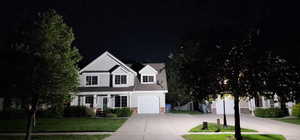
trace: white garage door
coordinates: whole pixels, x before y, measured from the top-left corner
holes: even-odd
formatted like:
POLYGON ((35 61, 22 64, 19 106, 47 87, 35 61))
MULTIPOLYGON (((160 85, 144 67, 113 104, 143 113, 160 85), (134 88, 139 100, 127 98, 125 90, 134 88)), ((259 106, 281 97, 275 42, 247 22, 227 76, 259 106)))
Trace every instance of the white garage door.
POLYGON ((159 98, 155 96, 138 96, 138 113, 141 114, 155 114, 159 113, 159 98))

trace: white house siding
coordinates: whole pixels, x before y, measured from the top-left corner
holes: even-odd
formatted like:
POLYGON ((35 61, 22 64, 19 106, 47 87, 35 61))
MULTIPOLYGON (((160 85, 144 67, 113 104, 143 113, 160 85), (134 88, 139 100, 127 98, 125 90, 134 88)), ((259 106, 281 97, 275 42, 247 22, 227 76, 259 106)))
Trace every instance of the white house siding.
MULTIPOLYGON (((212 107, 212 112, 218 114, 223 114, 224 110, 223 105, 223 99, 222 99, 219 97, 213 102, 212 107)), ((234 98, 231 96, 226 96, 225 99, 225 108, 226 114, 234 114, 234 98)), ((239 105, 240 109, 240 113, 246 113, 246 114, 250 113, 248 99, 246 98, 241 98, 240 101, 239 105)))
POLYGON ((83 69, 80 71, 96 71, 94 70, 101 71, 107 71, 109 70, 116 65, 120 65, 114 60, 113 59, 113 58, 107 55, 101 55, 101 56, 97 58, 89 64, 83 69))
POLYGON ((154 68, 149 65, 147 65, 138 72, 141 74, 157 74, 158 73, 154 68))
POLYGON ((86 76, 98 76, 98 85, 94 85, 92 86, 103 87, 109 87, 110 85, 110 73, 108 72, 96 72, 94 73, 84 73, 80 74, 80 86, 85 87, 87 87, 86 82, 86 76))
POLYGON ((134 74, 130 72, 129 72, 123 68, 120 67, 118 68, 112 72, 112 79, 113 87, 126 87, 133 86, 134 84, 134 74), (127 82, 126 84, 116 85, 115 82, 115 75, 126 75, 127 77, 127 82))
POLYGON ((70 104, 71 106, 75 106, 78 105, 78 96, 74 96, 73 95, 72 100, 70 104))

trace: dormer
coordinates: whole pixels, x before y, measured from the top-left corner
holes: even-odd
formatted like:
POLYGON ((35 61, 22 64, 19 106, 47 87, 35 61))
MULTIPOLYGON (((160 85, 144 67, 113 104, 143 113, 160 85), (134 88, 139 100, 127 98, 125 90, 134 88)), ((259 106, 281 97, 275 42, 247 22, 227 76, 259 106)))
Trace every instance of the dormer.
POLYGON ((142 68, 139 72, 140 76, 141 84, 155 84, 156 82, 156 77, 158 72, 152 67, 150 65, 146 65, 146 66, 142 68))
POLYGON ((128 80, 129 82, 129 75, 127 70, 120 66, 116 66, 111 72, 112 78, 112 82, 111 80, 113 87, 128 87, 129 85, 128 80))

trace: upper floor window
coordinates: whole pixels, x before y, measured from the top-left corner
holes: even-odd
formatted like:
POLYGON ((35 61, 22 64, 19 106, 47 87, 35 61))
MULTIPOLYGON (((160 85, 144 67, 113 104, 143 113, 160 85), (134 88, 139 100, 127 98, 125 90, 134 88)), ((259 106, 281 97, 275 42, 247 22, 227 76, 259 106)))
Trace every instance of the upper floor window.
POLYGON ((145 83, 154 83, 154 76, 142 76, 142 82, 145 83))
POLYGON ((86 85, 97 85, 98 83, 98 77, 96 76, 86 76, 86 85))
POLYGON ((125 75, 115 75, 115 83, 116 85, 123 84, 127 84, 127 76, 125 75))

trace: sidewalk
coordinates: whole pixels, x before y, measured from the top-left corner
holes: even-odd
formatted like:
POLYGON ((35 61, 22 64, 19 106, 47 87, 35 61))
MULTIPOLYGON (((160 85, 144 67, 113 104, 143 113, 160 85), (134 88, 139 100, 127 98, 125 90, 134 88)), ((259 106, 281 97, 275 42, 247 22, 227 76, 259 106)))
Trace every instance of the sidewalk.
MULTIPOLYGON (((31 134, 34 135, 98 135, 109 134, 111 135, 116 132, 35 132, 31 134)), ((25 133, 0 133, 0 136, 20 136, 25 135, 25 133)))

